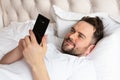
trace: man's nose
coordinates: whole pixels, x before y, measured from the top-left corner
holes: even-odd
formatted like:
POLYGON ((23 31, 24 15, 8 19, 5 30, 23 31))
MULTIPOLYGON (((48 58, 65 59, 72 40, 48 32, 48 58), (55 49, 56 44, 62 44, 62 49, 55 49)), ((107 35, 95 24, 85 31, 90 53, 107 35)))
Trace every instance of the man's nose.
POLYGON ((70 34, 69 38, 71 38, 73 40, 77 38, 77 33, 73 33, 71 34, 70 34))

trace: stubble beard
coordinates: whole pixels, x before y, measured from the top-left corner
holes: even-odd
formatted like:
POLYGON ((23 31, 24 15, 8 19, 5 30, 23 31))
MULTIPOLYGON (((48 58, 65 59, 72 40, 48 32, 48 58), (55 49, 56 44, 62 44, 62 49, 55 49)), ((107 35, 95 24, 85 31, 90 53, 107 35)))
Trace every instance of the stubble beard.
POLYGON ((71 42, 73 41, 69 39, 71 38, 68 38, 64 39, 64 40, 61 47, 63 53, 76 56, 82 56, 85 52, 87 50, 88 46, 87 46, 82 50, 80 50, 77 48, 76 47, 74 43, 75 42, 71 42), (70 47, 70 46, 67 42, 73 43, 72 44, 73 47, 70 47), (79 51, 78 52, 78 50, 79 50, 79 51))
POLYGON ((77 56, 79 55, 75 54, 75 49, 74 51, 75 47, 75 45, 68 37, 66 40, 65 38, 62 44, 61 48, 63 52, 63 53, 71 55, 77 56), (73 43, 72 44, 73 47, 70 48, 69 46, 71 45, 67 44, 67 42, 73 43))

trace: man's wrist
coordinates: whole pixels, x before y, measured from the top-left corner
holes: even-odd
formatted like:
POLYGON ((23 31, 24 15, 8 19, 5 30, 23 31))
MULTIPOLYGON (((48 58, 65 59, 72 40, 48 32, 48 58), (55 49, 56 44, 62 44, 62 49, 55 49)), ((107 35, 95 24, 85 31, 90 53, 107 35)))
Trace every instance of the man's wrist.
POLYGON ((45 65, 44 59, 41 59, 38 61, 33 65, 31 65, 31 67, 33 70, 38 69, 44 65, 45 65))

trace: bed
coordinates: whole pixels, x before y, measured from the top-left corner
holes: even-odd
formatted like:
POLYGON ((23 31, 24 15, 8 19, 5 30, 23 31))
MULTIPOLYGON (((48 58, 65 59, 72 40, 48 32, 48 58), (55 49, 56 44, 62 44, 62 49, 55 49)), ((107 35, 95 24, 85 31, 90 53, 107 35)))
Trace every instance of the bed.
MULTIPOLYGON (((24 36, 28 34, 28 30, 33 28, 34 23, 36 18, 39 13, 49 18, 50 22, 49 27, 46 33, 50 35, 50 38, 53 36, 53 40, 51 39, 48 38, 48 42, 52 42, 54 40, 54 44, 59 48, 61 41, 62 40, 69 27, 79 20, 81 18, 84 16, 99 16, 102 20, 104 24, 104 30, 105 34, 103 39, 99 41, 95 48, 92 52, 88 57, 88 59, 93 60, 95 67, 97 80, 120 80, 120 75, 119 77, 120 71, 120 1, 118 0, 0 0, 0 51, 0 58, 1 58, 9 51, 17 46, 19 39, 24 37, 24 36), (59 39, 60 41, 56 41, 59 39)), ((22 61, 9 65, 0 65, 0 79, 3 80, 23 80, 22 78, 28 77, 27 80, 32 80, 31 75, 30 73, 29 75, 29 67, 24 67, 28 65, 25 63, 19 63, 23 61, 22 59, 22 61), (19 73, 22 69, 24 69, 26 73, 26 75, 15 72, 17 69, 18 71, 19 73), (18 70, 18 66, 24 66, 19 70, 18 70), (3 76, 7 74, 7 75, 8 76, 4 77, 3 76), (17 74, 19 74, 19 79, 17 74)))

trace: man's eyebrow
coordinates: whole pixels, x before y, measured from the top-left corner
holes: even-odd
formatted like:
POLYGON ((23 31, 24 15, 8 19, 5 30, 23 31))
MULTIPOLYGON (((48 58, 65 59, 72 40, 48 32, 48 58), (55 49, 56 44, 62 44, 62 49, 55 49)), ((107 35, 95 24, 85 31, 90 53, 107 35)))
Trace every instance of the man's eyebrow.
POLYGON ((71 27, 71 29, 75 30, 74 27, 71 27))
POLYGON ((78 32, 83 38, 87 38, 86 37, 83 33, 79 32, 78 32))

